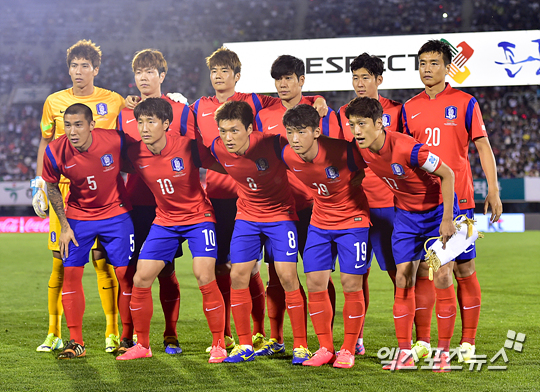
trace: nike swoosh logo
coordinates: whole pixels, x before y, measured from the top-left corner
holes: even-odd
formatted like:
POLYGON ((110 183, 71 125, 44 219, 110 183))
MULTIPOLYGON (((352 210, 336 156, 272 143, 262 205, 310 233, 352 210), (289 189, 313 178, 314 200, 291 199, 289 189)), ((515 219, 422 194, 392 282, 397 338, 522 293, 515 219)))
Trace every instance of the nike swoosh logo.
POLYGON ((143 166, 139 165, 139 169, 143 169, 149 166, 150 165, 147 165, 143 166))
POLYGON ((423 310, 423 309, 427 310, 427 308, 417 308, 414 310, 418 311, 416 310, 423 310))
POLYGON ((313 316, 324 312, 324 310, 321 311, 313 313, 309 313, 310 316, 313 316))
POLYGON ((64 110, 60 110, 60 113, 64 113, 66 111, 64 110))
POLYGON ((398 316, 393 315, 395 316, 392 316, 395 318, 393 319, 398 319, 408 316, 408 314, 404 314, 406 315, 398 316))
POLYGON ((437 316, 438 318, 447 319, 452 317, 455 316, 455 313, 449 316, 440 316, 438 313, 437 316))
POLYGON ((302 307, 302 305, 298 305, 296 306, 288 306, 288 309, 299 308, 297 307, 302 307))
POLYGON ((473 249, 474 251, 474 247, 470 248, 472 249, 466 250, 462 253, 468 253, 472 251, 473 249))
POLYGON ((263 292, 258 295, 254 297, 252 297, 252 300, 259 297, 260 296, 264 295, 264 292, 263 292))
POLYGON ((210 113, 202 113, 202 117, 204 117, 214 114, 212 112, 210 113))
POLYGON ((179 301, 180 298, 178 296, 178 298, 170 300, 165 300, 162 302, 174 302, 179 301))
POLYGON ((102 287, 103 290, 109 289, 113 289, 117 286, 113 286, 109 287, 102 287))
POLYGON ((411 119, 413 119, 419 115, 421 114, 421 112, 416 114, 411 116, 411 119))
POLYGON ((211 251, 215 249, 216 248, 209 248, 205 247, 205 251, 211 251))
POLYGON ((226 162, 225 165, 224 163, 225 167, 232 167, 235 165, 228 165, 226 162))
POLYGON ((73 292, 62 292, 62 297, 64 295, 76 293, 76 291, 71 291, 73 292))
POLYGON ((358 269, 364 266, 365 264, 365 263, 359 266, 356 264, 355 265, 355 269, 358 269))
POLYGON ((363 317, 364 315, 357 316, 353 316, 349 315, 349 319, 354 319, 363 317))
POLYGON ((212 309, 205 308, 205 312, 206 310, 207 312, 215 310, 223 306, 221 305, 218 306, 214 308, 210 308, 212 309))
POLYGON ((231 307, 234 307, 242 305, 243 304, 231 304, 231 307))
POLYGON ((302 170, 295 169, 293 166, 293 171, 297 172, 301 172, 302 170))
POLYGON ((294 255, 298 252, 286 252, 287 257, 288 256, 294 255))
POLYGON ((273 126, 270 127, 269 125, 268 130, 270 130, 276 128, 278 125, 275 125, 273 126))
POLYGON ((68 169, 73 167, 77 165, 75 164, 69 166, 65 166, 65 169, 68 169))
POLYGON ((122 292, 122 295, 127 296, 131 296, 132 294, 133 293, 128 293, 122 292))
POLYGON ((135 311, 143 309, 142 308, 142 307, 135 309, 134 309, 130 307, 128 308, 132 311, 135 311))
POLYGON ((477 306, 465 307, 464 305, 463 309, 466 310, 472 309, 475 308, 482 306, 480 305, 475 305, 477 306))
POLYGON ((129 119, 131 120, 127 120, 126 123, 129 123, 136 120, 134 119, 129 119))

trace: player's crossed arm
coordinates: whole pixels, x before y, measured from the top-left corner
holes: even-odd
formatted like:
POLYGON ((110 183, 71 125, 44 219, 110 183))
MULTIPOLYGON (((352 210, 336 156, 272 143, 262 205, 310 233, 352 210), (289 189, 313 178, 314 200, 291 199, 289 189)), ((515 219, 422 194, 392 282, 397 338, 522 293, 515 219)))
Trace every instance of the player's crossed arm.
POLYGON ((49 201, 59 219, 61 226, 61 231, 59 239, 59 244, 61 257, 63 260, 68 257, 69 253, 68 248, 71 241, 77 246, 79 246, 74 234, 67 220, 64 209, 63 199, 57 183, 51 183, 47 182, 47 189, 49 201))

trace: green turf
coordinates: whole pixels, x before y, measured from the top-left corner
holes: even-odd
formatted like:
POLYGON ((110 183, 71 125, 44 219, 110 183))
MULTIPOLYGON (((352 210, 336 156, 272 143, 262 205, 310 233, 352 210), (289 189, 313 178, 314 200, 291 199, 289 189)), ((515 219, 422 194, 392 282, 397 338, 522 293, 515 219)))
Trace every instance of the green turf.
MULTIPOLYGON (((154 286, 154 317, 152 321, 151 342, 154 352, 154 358, 123 362, 116 362, 113 355, 104 352, 104 318, 99 301, 93 268, 86 268, 84 283, 87 301, 83 327, 88 354, 85 358, 68 361, 57 361, 54 355, 34 351, 47 334, 47 284, 50 271, 50 252, 46 250, 46 235, 32 234, 0 234, 0 391, 277 391, 368 391, 496 391, 540 391, 540 304, 540 232, 528 232, 523 234, 505 233, 490 233, 478 242, 479 254, 477 268, 483 296, 477 348, 478 354, 486 354, 488 362, 503 347, 508 329, 527 334, 522 353, 507 348, 507 371, 489 371, 486 366, 479 372, 466 369, 445 374, 435 374, 431 371, 383 372, 376 353, 381 347, 396 345, 392 315, 392 288, 389 279, 375 265, 370 276, 370 304, 365 327, 366 355, 357 359, 355 367, 349 370, 334 369, 328 366, 321 368, 291 367, 291 333, 287 318, 285 326, 287 356, 274 359, 260 359, 244 364, 207 364, 208 355, 204 351, 211 339, 201 307, 201 297, 187 257, 177 261, 177 274, 181 289, 181 309, 178 330, 184 354, 177 356, 165 355, 162 344, 163 318, 157 296, 158 288, 154 286)), ((338 308, 335 327, 335 343, 339 346, 343 336, 341 313, 343 300, 338 283, 338 308)), ((314 350, 318 347, 313 328, 309 322, 309 346, 314 350)), ((456 332, 451 346, 458 346, 460 334, 460 321, 458 317, 456 332)), ((64 321, 63 329, 64 337, 69 335, 64 321)), ((432 337, 437 327, 434 322, 432 337)), ((505 364, 499 358, 498 365, 505 364)))

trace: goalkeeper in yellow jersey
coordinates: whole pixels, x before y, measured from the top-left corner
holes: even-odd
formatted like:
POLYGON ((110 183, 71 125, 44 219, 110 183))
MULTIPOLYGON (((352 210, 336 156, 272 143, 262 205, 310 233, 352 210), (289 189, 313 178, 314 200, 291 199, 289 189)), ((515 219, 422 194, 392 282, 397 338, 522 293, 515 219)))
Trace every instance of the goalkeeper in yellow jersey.
MULTIPOLYGON (((98 73, 101 62, 101 49, 91 41, 81 40, 67 50, 67 63, 73 87, 49 95, 44 104, 41 125, 41 140, 38 148, 36 178, 31 181, 33 196, 32 204, 37 215, 45 219, 48 206, 45 184, 41 177, 43 166, 43 158, 46 147, 53 140, 65 134, 63 118, 65 109, 75 103, 83 103, 92 109, 94 120, 97 128, 112 129, 116 128, 118 114, 124 106, 124 99, 117 93, 94 86, 94 78, 98 73)), ((62 348, 61 330, 62 302, 63 263, 60 256, 58 240, 60 235, 60 223, 54 211, 51 207, 49 211, 50 224, 48 246, 53 254, 53 267, 48 286, 48 298, 49 326, 47 338, 37 349, 38 352, 48 352, 62 348)), ((96 242, 92 249, 92 261, 97 273, 98 289, 106 319, 106 352, 114 352, 118 347, 118 309, 117 304, 118 286, 113 267, 106 262, 106 255, 100 244, 96 242)), ((62 176, 58 185, 65 201, 69 188, 69 181, 62 176)))

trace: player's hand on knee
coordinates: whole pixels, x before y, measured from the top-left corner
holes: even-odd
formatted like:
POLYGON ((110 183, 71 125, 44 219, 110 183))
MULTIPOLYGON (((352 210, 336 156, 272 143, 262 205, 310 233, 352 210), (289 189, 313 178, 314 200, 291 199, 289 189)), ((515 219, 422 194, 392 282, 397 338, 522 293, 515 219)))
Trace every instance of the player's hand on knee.
POLYGON ((32 205, 36 214, 42 218, 46 218, 47 216, 46 212, 48 208, 47 187, 46 183, 41 176, 37 176, 31 180, 32 196, 32 205))
POLYGON ((137 96, 132 95, 128 95, 125 100, 125 105, 128 109, 132 109, 133 110, 138 104, 141 100, 141 98, 137 96))
POLYGON ((65 259, 69 256, 69 243, 73 241, 74 245, 78 247, 79 245, 75 237, 73 230, 68 225, 68 228, 64 229, 62 229, 59 238, 59 242, 61 258, 64 260, 65 259))
POLYGON ((176 92, 174 93, 168 93, 167 96, 170 99, 175 102, 181 103, 187 105, 188 103, 188 99, 180 93, 176 92))

